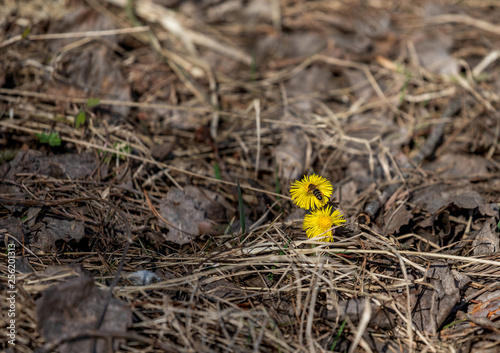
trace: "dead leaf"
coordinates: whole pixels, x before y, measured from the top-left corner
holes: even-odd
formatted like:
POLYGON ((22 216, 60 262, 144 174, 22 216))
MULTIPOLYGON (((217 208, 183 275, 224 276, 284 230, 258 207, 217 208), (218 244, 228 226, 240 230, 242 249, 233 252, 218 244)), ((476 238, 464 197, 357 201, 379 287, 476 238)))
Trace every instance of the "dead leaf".
POLYGON ((459 302, 460 296, 460 292, 455 283, 455 280, 449 268, 449 265, 443 262, 433 262, 430 266, 426 274, 427 281, 427 285, 422 285, 416 295, 411 298, 413 305, 412 318, 415 325, 421 330, 435 335, 441 325, 448 316, 455 305, 459 302))
MULTIPOLYGON (((353 158, 349 164, 348 164, 346 172, 346 176, 352 178, 355 186, 354 186, 356 190, 365 190, 373 183, 373 179, 371 175, 370 176, 369 162, 368 158, 359 157, 357 158, 353 158)), ((342 199, 344 201, 344 194, 342 199)))
MULTIPOLYGON (((9 216, 0 220, 0 228, 7 230, 9 234, 23 243, 30 249, 37 253, 41 251, 47 253, 53 252, 60 248, 58 241, 68 242, 72 240, 79 241, 85 236, 85 227, 83 222, 74 220, 57 218, 44 215, 30 226, 24 223, 15 217, 9 216)), ((33 207, 32 209, 39 211, 41 207, 33 207)))
POLYGON ((442 34, 441 35, 427 34, 423 35, 415 36, 413 40, 416 52, 421 66, 434 73, 442 75, 457 75, 459 72, 459 62, 448 53, 453 44, 453 39, 449 36, 442 34))
POLYGON ((93 154, 89 153, 76 154, 70 153, 60 155, 44 156, 41 152, 33 150, 27 150, 25 151, 20 151, 16 156, 9 164, 9 171, 3 176, 7 180, 18 180, 18 174, 31 174, 61 179, 81 180, 91 175, 97 169, 98 162, 93 154))
POLYGON ((309 94, 314 92, 325 93, 339 88, 335 80, 331 80, 332 72, 327 67, 316 65, 310 67, 305 69, 293 77, 285 84, 287 92, 293 95, 309 94))
MULTIPOLYGON (((94 283, 94 279, 84 275, 58 285, 53 286, 43 292, 41 298, 36 301, 39 330, 47 343, 90 330, 94 330, 105 305, 107 292, 100 290, 94 283)), ((108 306, 105 318, 99 330, 126 334, 127 328, 131 323, 131 312, 127 305, 116 299, 112 298, 108 306)), ((84 336, 79 339, 64 341, 57 347, 57 352, 91 352, 95 341, 84 336)), ((107 352, 107 343, 102 339, 97 339, 97 352, 107 352)), ((117 350, 121 340, 112 340, 113 349, 117 350)))
POLYGON ((390 213, 385 216, 385 222, 386 226, 385 231, 385 235, 397 233, 402 226, 409 224, 410 220, 413 218, 412 207, 408 205, 403 205, 402 207, 398 207, 395 211, 390 213))
POLYGON ((201 288, 205 295, 206 295, 213 300, 233 298, 236 297, 244 297, 248 293, 233 283, 223 279, 219 280, 215 280, 208 278, 201 286, 201 288))
POLYGON ((307 152, 308 152, 307 146, 310 144, 306 135, 302 132, 295 130, 285 132, 281 142, 274 151, 276 163, 279 169, 280 179, 289 180, 299 179, 307 168, 307 162, 310 157, 307 152))
MULTIPOLYGON (((108 36, 105 41, 94 40, 89 43, 59 52, 63 48, 69 44, 75 42, 81 38, 61 39, 53 40, 50 45, 54 55, 55 72, 61 77, 65 78, 64 82, 60 80, 51 88, 53 94, 57 94, 57 91, 61 91, 61 95, 82 98, 94 97, 125 101, 131 101, 131 88, 121 71, 121 63, 114 52, 114 48, 109 43, 117 44, 117 37, 108 36)), ((50 26, 49 33, 56 33, 105 30, 116 28, 108 18, 89 8, 78 8, 50 26)), ((125 119, 130 111, 130 107, 119 105, 114 105, 107 107, 115 119, 125 119)))
POLYGON ((189 185, 185 187, 184 191, 195 203, 196 209, 204 211, 207 218, 218 223, 225 223, 234 216, 236 209, 230 204, 219 194, 204 188, 189 185))
MULTIPOLYGON (((18 240, 19 243, 23 244, 27 243, 27 236, 24 235, 29 233, 29 226, 23 223, 19 218, 10 215, 0 219, 0 225, 1 235, 8 234, 12 237, 18 240)), ((14 210, 10 211, 13 212, 14 210)))
POLYGON ((84 229, 85 229, 83 221, 69 220, 45 216, 38 223, 38 230, 34 232, 33 237, 31 240, 31 246, 44 252, 49 253, 57 250, 57 242, 60 240, 67 242, 71 240, 80 241, 85 235, 84 229))
POLYGON ((274 63, 274 65, 282 60, 289 60, 295 58, 305 58, 318 53, 326 46, 326 42, 320 35, 309 32, 294 32, 290 34, 277 37, 274 35, 265 36, 256 43, 256 56, 257 62, 261 65, 268 65, 268 63, 274 63))
POLYGON ((170 155, 172 151, 173 151, 176 144, 175 141, 175 137, 174 139, 170 139, 170 140, 154 146, 151 150, 151 154, 154 159, 158 161, 165 161, 170 155))
POLYGON ((475 191, 471 189, 471 184, 458 184, 450 185, 441 183, 431 185, 419 190, 416 194, 412 196, 412 202, 419 207, 428 211, 429 213, 434 214, 440 209, 454 203, 456 206, 467 209, 473 209, 477 208, 482 215, 495 216, 496 214, 491 205, 486 203, 481 196, 475 191))
MULTIPOLYGON (((116 28, 110 20, 110 19, 99 14, 99 13, 88 7, 80 7, 64 15, 62 18, 52 22, 49 27, 48 33, 84 32, 89 31, 110 30, 116 28)), ((62 39, 54 39, 49 42, 49 46, 52 51, 58 51, 65 46, 80 39, 81 38, 64 38, 62 39)), ((107 36, 106 40, 117 43, 118 41, 116 36, 107 36)))
MULTIPOLYGON (((401 133, 401 129, 396 126, 392 118, 393 114, 389 112, 382 112, 378 114, 371 112, 365 112, 367 113, 358 114, 351 116, 348 120, 348 124, 344 127, 344 131, 349 137, 353 137, 357 139, 361 139, 370 140, 379 137, 383 139, 387 136, 391 135, 391 139, 399 133, 401 133), (392 134, 396 134, 393 137, 392 134)), ((351 141, 347 140, 345 145, 358 150, 361 149, 366 153, 366 145, 362 144, 358 141, 351 141)), ((399 138, 395 138, 389 145, 393 144, 394 141, 404 141, 399 138)))
POLYGON ((484 224, 482 228, 475 238, 472 245, 473 247, 473 256, 486 256, 491 255, 499 251, 500 247, 500 238, 499 233, 494 231, 497 225, 496 219, 494 217, 490 217, 484 224))
POLYGON ((451 272, 455 279, 457 285, 460 290, 464 290, 472 281, 470 277, 463 273, 456 270, 451 270, 451 272))
MULTIPOLYGON (((361 320, 363 313, 365 309, 366 301, 364 298, 352 298, 354 299, 339 301, 338 305, 333 306, 332 310, 325 310, 322 315, 324 317, 330 320, 337 320, 341 322, 347 318, 355 325, 361 320)), ((384 329, 392 329, 397 324, 397 317, 394 311, 383 305, 370 301, 371 311, 371 317, 368 326, 374 328, 376 327, 384 329)))
POLYGON ((171 187, 167 193, 160 206, 159 211, 162 217, 170 223, 165 225, 169 231, 166 236, 166 240, 179 244, 186 244, 200 235, 198 225, 206 220, 205 217, 205 212, 196 208, 195 201, 184 192, 176 187, 171 187))
POLYGON ((446 153, 448 154, 441 155, 437 160, 423 166, 424 169, 436 172, 445 177, 446 176, 457 178, 462 177, 470 178, 484 176, 488 175, 488 162, 484 157, 475 155, 452 153, 446 153))

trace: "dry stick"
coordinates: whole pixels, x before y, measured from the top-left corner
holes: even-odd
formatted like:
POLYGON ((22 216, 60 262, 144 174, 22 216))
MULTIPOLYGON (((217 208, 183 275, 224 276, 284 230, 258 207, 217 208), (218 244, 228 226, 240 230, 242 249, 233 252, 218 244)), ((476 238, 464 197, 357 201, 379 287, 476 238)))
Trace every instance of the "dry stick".
MULTIPOLYGON (((247 53, 240 49, 225 43, 221 43, 209 36, 196 31, 190 28, 186 18, 172 10, 150 1, 139 0, 134 2, 135 13, 144 20, 149 22, 158 24, 171 34, 181 39, 187 48, 194 50, 195 45, 203 47, 233 59, 246 65, 250 66, 252 62, 252 58, 247 53)), ((127 6, 127 0, 106 0, 107 3, 123 8, 127 6)))
POLYGON ((74 32, 64 33, 53 33, 37 35, 31 35, 25 36, 21 35, 17 35, 11 38, 0 43, 0 48, 7 46, 19 41, 24 40, 45 40, 56 39, 75 38, 82 37, 86 38, 93 37, 97 37, 112 36, 122 34, 128 34, 144 32, 150 31, 149 26, 142 26, 140 27, 126 28, 118 29, 95 31, 74 32))
POLYGON ((88 338, 101 338, 107 341, 115 338, 124 339, 129 341, 132 340, 162 349, 163 352, 177 353, 182 351, 176 347, 162 343, 155 339, 149 338, 133 332, 118 332, 106 330, 82 330, 75 333, 60 336, 56 339, 50 342, 45 343, 40 349, 40 352, 44 353, 49 352, 53 352, 62 344, 66 342, 73 342, 88 338))
POLYGON ((477 19, 467 15, 459 14, 447 14, 445 15, 441 15, 432 17, 427 21, 430 23, 440 24, 443 23, 460 23, 474 27, 475 27, 483 31, 495 34, 500 35, 500 26, 493 24, 489 22, 477 19))
MULTIPOLYGON (((67 137, 61 136, 62 141, 73 143, 77 145, 81 145, 99 150, 116 154, 118 156, 122 156, 147 163, 155 165, 161 168, 175 171, 187 175, 221 184, 237 187, 237 184, 233 182, 222 180, 206 176, 189 171, 160 162, 153 159, 143 157, 120 151, 116 149, 103 146, 67 137)), ((41 131, 16 125, 5 121, 0 121, 0 126, 2 126, 29 133, 41 133, 41 131)), ((243 189, 259 192, 289 200, 291 200, 291 198, 285 195, 245 185, 241 185, 242 190, 243 189)), ((2 89, 0 87, 0 94, 2 89)))
MULTIPOLYGON (((459 112, 461 106, 461 102, 460 98, 455 98, 450 101, 448 106, 437 124, 425 142, 423 146, 416 156, 413 157, 410 162, 405 163, 402 169, 412 169, 414 165, 419 165, 422 161, 430 156, 435 150, 443 135, 448 122, 449 118, 453 116, 459 112)), ((360 214, 358 217, 364 214, 369 217, 369 221, 373 220, 383 204, 392 196, 404 181, 402 180, 389 186, 384 191, 378 198, 370 202, 360 214)), ((403 177, 406 178, 410 176, 410 172, 403 172, 403 177)))

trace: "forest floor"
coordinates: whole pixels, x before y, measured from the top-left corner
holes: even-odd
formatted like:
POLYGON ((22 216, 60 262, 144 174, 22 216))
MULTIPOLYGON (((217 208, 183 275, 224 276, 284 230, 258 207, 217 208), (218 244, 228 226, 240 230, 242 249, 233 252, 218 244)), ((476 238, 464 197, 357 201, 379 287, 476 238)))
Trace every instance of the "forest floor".
MULTIPOLYGON (((307 352, 498 352, 500 348, 500 113, 500 3, 493 1, 432 1, 168 0, 92 0, 26 1, 4 0, 0 6, 0 209, 2 313, 0 349, 6 352, 307 352), (347 222, 326 232, 331 238, 307 237, 302 221, 319 213, 301 209, 290 199, 290 186, 305 175, 326 178, 334 188, 330 198, 319 188, 327 207, 320 212, 340 211, 347 222)), ((315 196, 306 186, 304 198, 315 196)))

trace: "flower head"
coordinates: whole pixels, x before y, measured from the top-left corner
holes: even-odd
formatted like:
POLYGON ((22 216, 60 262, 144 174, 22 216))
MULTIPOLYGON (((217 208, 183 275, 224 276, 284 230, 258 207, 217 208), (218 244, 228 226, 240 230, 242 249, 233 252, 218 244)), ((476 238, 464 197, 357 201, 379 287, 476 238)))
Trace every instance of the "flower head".
POLYGON ((305 176, 302 180, 293 182, 291 186, 290 192, 293 202, 297 204, 300 208, 307 209, 315 209, 324 206, 328 201, 333 192, 333 188, 330 182, 326 179, 320 176, 314 174, 309 176, 305 176))
POLYGON ((306 232, 308 238, 320 237, 324 238, 318 240, 329 242, 333 242, 333 236, 331 228, 341 225, 346 222, 346 221, 340 211, 336 210, 332 211, 332 206, 327 206, 327 207, 313 211, 312 213, 305 216, 303 224, 303 228, 306 232))

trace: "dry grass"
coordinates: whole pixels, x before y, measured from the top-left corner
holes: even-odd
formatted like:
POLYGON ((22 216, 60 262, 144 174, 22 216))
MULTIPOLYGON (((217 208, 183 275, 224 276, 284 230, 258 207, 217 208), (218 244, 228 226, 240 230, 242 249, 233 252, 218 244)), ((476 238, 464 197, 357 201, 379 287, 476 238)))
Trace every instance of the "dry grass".
MULTIPOLYGON (((0 91, 0 141, 5 151, 38 147, 45 155, 91 152, 99 166, 84 180, 42 175, 31 169, 1 183, 2 217, 15 213, 15 207, 40 208, 52 215, 84 222, 87 230, 84 242, 59 243, 53 253, 41 252, 18 240, 18 258, 24 258, 32 272, 17 274, 18 329, 16 351, 29 352, 39 346, 48 353, 63 341, 83 337, 122 338, 121 352, 309 352, 334 351, 463 352, 481 340, 498 349, 498 317, 486 323, 471 316, 461 324, 457 312, 470 313, 465 306, 482 294, 499 290, 500 262, 498 252, 473 257, 473 240, 491 215, 469 208, 445 205, 438 213, 424 210, 415 199, 423 189, 438 184, 453 185, 465 180, 491 206, 499 202, 500 171, 498 97, 498 25, 494 24, 498 4, 460 3, 465 14, 436 16, 426 24, 418 14, 424 7, 424 1, 364 5, 354 14, 353 6, 341 1, 271 1, 266 20, 249 25, 233 19, 222 4, 204 7, 190 18, 186 9, 174 11, 147 1, 135 0, 135 16, 128 12, 126 0, 86 1, 87 5, 110 20, 118 30, 81 31, 51 58, 47 40, 66 37, 45 33, 47 20, 32 13, 8 14, 2 23, 23 18, 32 25, 29 42, 17 29, 0 39, 0 65, 8 74, 0 91), (36 301, 47 288, 79 274, 72 266, 81 266, 93 275, 97 284, 130 306, 134 317, 129 334, 100 330, 74 333, 58 342, 45 342, 37 326, 36 301), (295 156, 297 145, 299 158, 290 157, 303 173, 315 172, 332 180, 336 196, 348 220, 347 228, 337 230, 334 244, 307 239, 287 193, 295 166, 276 160, 277 150, 295 156), (166 227, 159 210, 168 189, 190 185, 217 192, 228 205, 219 225, 225 228, 216 235, 202 235, 184 246, 166 240, 166 227), (112 97, 100 87, 70 88, 78 85, 63 75, 67 54, 85 50, 96 39, 120 54, 117 60, 135 94, 134 98, 112 97), (429 276, 435 263, 445 265, 457 280, 465 275, 470 281, 458 291, 460 299, 434 333, 420 327, 414 315, 427 288, 440 295, 441 278, 429 276), (460 65, 459 76, 440 75, 424 65, 416 33, 423 36, 447 35, 453 39, 447 66, 460 65), (446 175, 446 168, 424 169, 421 163, 448 153, 481 156, 488 170, 481 174, 446 175), (455 207, 450 223, 459 230, 446 244, 422 231, 424 221, 437 218, 448 207, 455 207), (367 37, 374 49, 352 48, 362 19, 383 19, 389 13, 392 24, 379 36, 367 37), (125 275, 140 269, 152 270, 161 278, 160 282, 134 287, 125 275), (314 38, 305 38, 291 44, 277 40, 297 31, 317 35, 322 40, 318 51, 304 49, 314 38), (36 142, 36 133, 58 131, 64 146, 57 150, 36 142), (248 227, 244 234, 239 227, 237 180, 241 186, 248 227), (406 206, 413 215, 393 228, 388 227, 406 206), (248 50, 264 40, 276 40, 272 48, 253 53, 248 50), (87 112, 85 128, 75 128, 75 119, 80 110, 87 112), (104 111, 87 108, 88 98, 98 96, 104 111), (154 156, 153 148, 164 145, 167 157, 154 156), (45 271, 53 266, 71 265, 54 274, 45 271), (323 69, 331 75, 325 84, 324 73, 323 69), (120 34, 120 46, 112 39, 120 34)), ((4 237, 16 238, 4 230, 4 237)))

